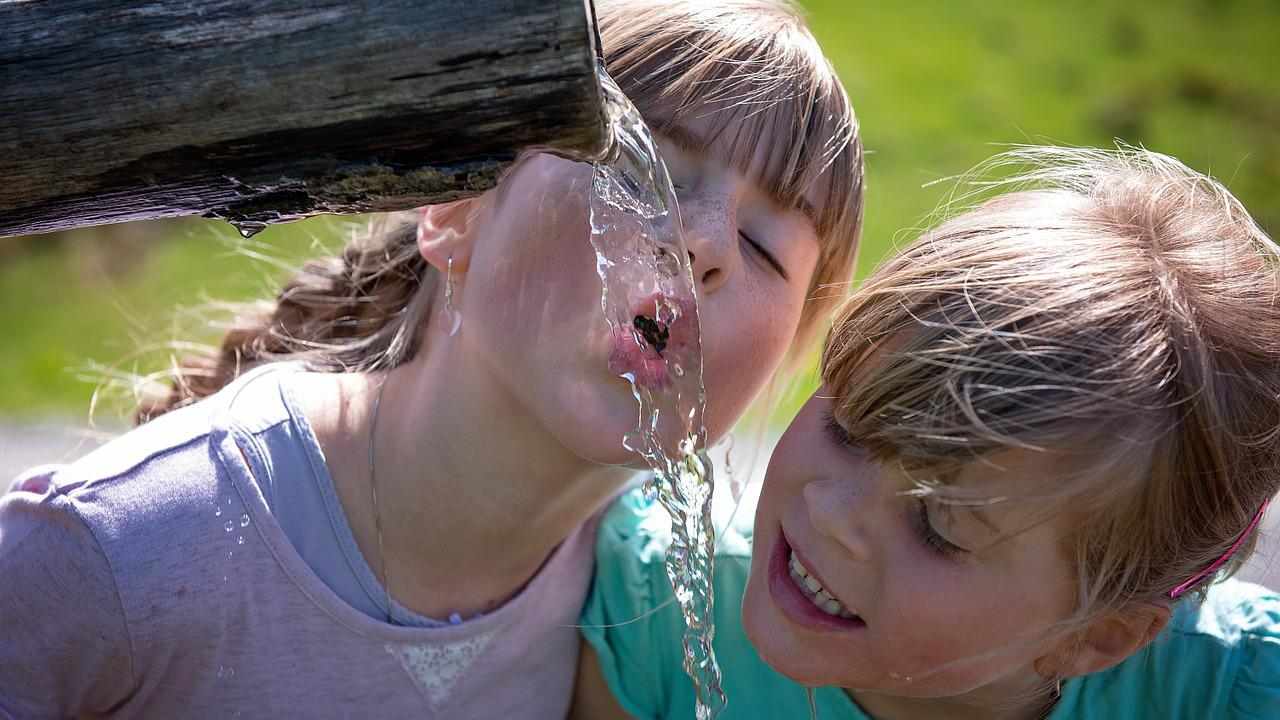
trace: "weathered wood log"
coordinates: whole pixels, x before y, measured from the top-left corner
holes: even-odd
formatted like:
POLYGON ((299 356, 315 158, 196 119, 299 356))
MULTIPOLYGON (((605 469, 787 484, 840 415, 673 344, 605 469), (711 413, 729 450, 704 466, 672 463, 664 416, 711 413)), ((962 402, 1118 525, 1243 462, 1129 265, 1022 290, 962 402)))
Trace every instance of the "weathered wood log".
POLYGON ((597 77, 594 17, 588 0, 224 0, 128 2, 109 0, 0 0, 0 237, 121 221, 198 214, 229 219, 245 230, 323 212, 360 212, 402 209, 488 190, 519 150, 540 146, 571 156, 591 156, 606 142, 597 77))

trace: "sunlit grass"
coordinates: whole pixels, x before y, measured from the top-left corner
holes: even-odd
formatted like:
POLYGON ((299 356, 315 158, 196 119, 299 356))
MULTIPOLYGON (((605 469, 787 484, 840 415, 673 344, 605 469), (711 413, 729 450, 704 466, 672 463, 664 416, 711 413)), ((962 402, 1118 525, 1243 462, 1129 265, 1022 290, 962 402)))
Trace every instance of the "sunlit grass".
MULTIPOLYGON (((168 224, 162 239, 151 239, 144 253, 129 247, 91 247, 99 241, 90 236, 74 236, 0 266, 0 335, 5 339, 0 345, 0 414, 15 416, 86 413, 94 389, 108 377, 107 367, 129 372, 154 370, 165 362, 162 345, 173 340, 216 342, 216 334, 198 319, 211 300, 256 298, 271 292, 284 274, 278 263, 295 263, 315 250, 317 243, 338 244, 340 223, 319 219, 272 229, 247 243, 225 223, 195 220, 168 224), (108 267, 132 260, 137 264, 123 269, 108 267), (122 261, 110 255, 114 252, 129 256, 122 261)), ((107 403, 105 413, 123 409, 107 403)))

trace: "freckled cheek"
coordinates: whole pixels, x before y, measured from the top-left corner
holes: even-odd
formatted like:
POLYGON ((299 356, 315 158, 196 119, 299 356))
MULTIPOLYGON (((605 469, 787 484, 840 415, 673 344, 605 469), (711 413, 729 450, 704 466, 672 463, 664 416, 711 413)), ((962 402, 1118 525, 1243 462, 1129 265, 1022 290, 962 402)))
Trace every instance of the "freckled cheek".
POLYGON ((805 527, 812 524, 804 494, 805 487, 813 481, 828 475, 839 466, 838 459, 827 456, 823 436, 816 424, 806 423, 806 416, 801 415, 792 425, 767 460, 767 470, 761 492, 759 517, 768 517, 771 521, 769 528, 784 518, 791 527, 805 527))
MULTIPOLYGON (((1000 584, 993 579, 948 577, 945 570, 918 559, 910 566, 909 577, 898 577, 899 587, 878 599, 877 605, 890 613, 876 629, 895 639, 901 649, 902 672, 922 674, 934 670, 939 671, 935 681, 961 687, 983 682, 990 676, 1019 663, 1026 652, 1019 644, 1033 628, 1041 627, 1030 617, 1031 613, 1006 593, 988 591, 1000 584), (1003 608, 997 617, 991 614, 991 607, 1003 608)), ((909 562, 901 557, 896 563, 900 566, 909 562)))
POLYGON ((893 534, 880 537, 880 551, 877 564, 880 571, 879 588, 874 597, 876 606, 870 610, 877 619, 877 630, 903 639, 904 656, 919 662, 941 659, 946 647, 973 625, 971 595, 963 582, 959 582, 937 559, 928 556, 928 550, 912 546, 914 540, 903 530, 894 530, 895 520, 887 517, 880 527, 893 534))
POLYGON ((768 315, 760 313, 758 307, 720 307, 702 322, 704 364, 710 381, 738 394, 753 393, 760 388, 773 372, 774 366, 786 350, 788 338, 783 337, 768 315))

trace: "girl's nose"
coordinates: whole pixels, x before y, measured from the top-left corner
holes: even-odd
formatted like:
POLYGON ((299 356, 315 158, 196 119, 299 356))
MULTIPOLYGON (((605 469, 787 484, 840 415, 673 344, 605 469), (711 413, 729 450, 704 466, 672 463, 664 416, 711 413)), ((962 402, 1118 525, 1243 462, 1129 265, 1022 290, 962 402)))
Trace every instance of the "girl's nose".
POLYGON ((859 498, 856 488, 851 487, 849 483, 828 479, 810 481, 803 489, 803 496, 810 522, 819 533, 840 545, 854 560, 865 560, 871 557, 867 532, 867 516, 872 510, 867 498, 859 498))
POLYGON ((736 204, 731 198, 721 196, 717 198, 694 197, 686 201, 682 200, 685 240, 694 277, 703 295, 710 294, 725 285, 732 273, 732 263, 731 248, 736 247, 732 242, 737 235, 736 204))

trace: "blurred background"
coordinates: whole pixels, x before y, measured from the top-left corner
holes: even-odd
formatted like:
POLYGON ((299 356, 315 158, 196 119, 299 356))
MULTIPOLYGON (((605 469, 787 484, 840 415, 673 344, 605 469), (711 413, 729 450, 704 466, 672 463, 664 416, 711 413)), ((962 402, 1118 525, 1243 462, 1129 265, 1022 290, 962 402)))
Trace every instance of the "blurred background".
MULTIPOLYGON (((1280 228, 1280 55, 1280 4, 1272 0, 1078 0, 1069 4, 956 0, 898 3, 804 0, 812 25, 847 86, 860 119, 868 155, 867 214, 859 273, 864 274, 896 244, 910 237, 949 188, 926 183, 959 174, 1011 142, 1109 146, 1115 138, 1173 155, 1227 183, 1273 237, 1280 228)), ((169 362, 168 341, 214 342, 219 332, 206 321, 209 302, 268 296, 292 264, 340 244, 361 218, 319 218, 269 229, 248 241, 220 221, 191 220, 122 225, 35 237, 0 240, 0 481, 28 464, 72 458, 126 426, 130 406, 124 393, 103 392, 90 418, 95 391, 117 374, 154 371, 169 362)), ((813 383, 811 375, 775 411, 770 425, 784 424, 813 383)))

